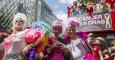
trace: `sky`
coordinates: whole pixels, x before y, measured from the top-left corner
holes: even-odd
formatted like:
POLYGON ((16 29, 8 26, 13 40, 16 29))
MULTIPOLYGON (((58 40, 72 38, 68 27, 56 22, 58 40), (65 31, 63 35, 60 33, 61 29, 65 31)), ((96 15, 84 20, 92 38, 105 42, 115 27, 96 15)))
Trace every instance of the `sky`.
POLYGON ((53 12, 56 16, 57 18, 63 20, 63 22, 66 22, 67 20, 67 7, 70 6, 71 6, 72 2, 76 0, 45 0, 45 1, 48 5, 53 11, 53 12))

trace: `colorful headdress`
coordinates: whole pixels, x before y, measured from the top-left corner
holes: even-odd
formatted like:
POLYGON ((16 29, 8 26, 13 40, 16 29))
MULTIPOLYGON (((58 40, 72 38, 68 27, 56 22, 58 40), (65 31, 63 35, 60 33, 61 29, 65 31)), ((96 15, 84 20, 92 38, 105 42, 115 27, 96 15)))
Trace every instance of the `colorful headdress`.
POLYGON ((74 21, 70 21, 68 27, 72 27, 79 28, 79 23, 74 21))
POLYGON ((68 21, 67 27, 72 27, 79 28, 80 26, 80 24, 77 20, 77 18, 69 18, 68 21))
POLYGON ((65 29, 63 30, 66 31, 68 29, 66 28, 72 27, 76 28, 78 32, 80 27, 80 21, 79 23, 78 18, 74 17, 69 18, 66 20, 68 20, 64 26, 65 29))
POLYGON ((48 27, 44 24, 46 23, 40 23, 40 20, 39 22, 35 22, 33 23, 31 28, 38 30, 40 33, 41 31, 41 34, 42 36, 47 35, 50 33, 50 29, 47 29, 50 27, 46 28, 48 27))
POLYGON ((57 21, 58 20, 54 21, 52 25, 53 29, 57 28, 56 29, 58 28, 60 31, 61 33, 62 31, 62 21, 61 20, 57 21))
POLYGON ((15 27, 15 22, 18 20, 22 20, 24 23, 24 27, 22 28, 26 28, 27 26, 27 16, 25 14, 21 13, 18 13, 14 16, 13 21, 13 27, 15 27))
POLYGON ((52 25, 53 27, 58 26, 62 26, 62 21, 60 20, 56 21, 58 20, 55 20, 52 25))

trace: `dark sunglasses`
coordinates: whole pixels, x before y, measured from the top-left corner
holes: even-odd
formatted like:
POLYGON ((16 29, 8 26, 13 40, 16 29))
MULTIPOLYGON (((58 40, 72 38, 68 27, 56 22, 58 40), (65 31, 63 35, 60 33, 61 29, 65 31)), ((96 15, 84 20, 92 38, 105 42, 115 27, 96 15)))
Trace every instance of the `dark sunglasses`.
POLYGON ((22 22, 23 24, 23 21, 22 20, 18 20, 15 22, 22 22))
POLYGON ((62 26, 56 26, 52 28, 55 30, 62 30, 62 26))
POLYGON ((68 28, 69 33, 70 32, 75 31, 77 30, 74 28, 68 28))

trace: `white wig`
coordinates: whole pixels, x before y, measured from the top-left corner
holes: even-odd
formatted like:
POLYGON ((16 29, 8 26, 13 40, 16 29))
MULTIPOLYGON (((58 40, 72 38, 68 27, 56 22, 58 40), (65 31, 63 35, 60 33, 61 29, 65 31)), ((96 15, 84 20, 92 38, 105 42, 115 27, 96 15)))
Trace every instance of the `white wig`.
POLYGON ((18 13, 14 16, 13 21, 13 29, 15 27, 15 23, 16 21, 21 20, 25 23, 24 24, 23 28, 26 28, 27 26, 27 16, 25 14, 21 13, 18 13))

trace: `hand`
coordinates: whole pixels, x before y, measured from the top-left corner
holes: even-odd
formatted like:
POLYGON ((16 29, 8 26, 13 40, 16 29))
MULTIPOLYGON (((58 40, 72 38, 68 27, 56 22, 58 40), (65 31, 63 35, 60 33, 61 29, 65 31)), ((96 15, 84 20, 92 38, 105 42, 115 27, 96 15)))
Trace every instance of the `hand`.
POLYGON ((31 48, 31 46, 30 45, 26 46, 23 50, 24 55, 25 54, 28 53, 28 52, 31 48))
POLYGON ((43 52, 39 52, 41 53, 39 54, 42 59, 44 56, 43 52))
POLYGON ((49 47, 47 50, 48 53, 51 53, 52 48, 49 47))
POLYGON ((61 45, 60 47, 63 51, 64 52, 68 52, 68 48, 65 46, 61 45))
POLYGON ((60 48, 62 45, 58 43, 57 43, 55 47, 60 48))
POLYGON ((109 52, 106 50, 104 50, 103 53, 106 54, 109 52))
POLYGON ((115 55, 115 53, 112 53, 111 56, 114 57, 115 55))
POLYGON ((105 60, 109 58, 109 55, 106 54, 104 58, 105 60))

